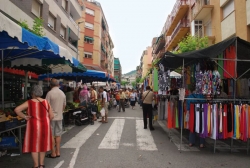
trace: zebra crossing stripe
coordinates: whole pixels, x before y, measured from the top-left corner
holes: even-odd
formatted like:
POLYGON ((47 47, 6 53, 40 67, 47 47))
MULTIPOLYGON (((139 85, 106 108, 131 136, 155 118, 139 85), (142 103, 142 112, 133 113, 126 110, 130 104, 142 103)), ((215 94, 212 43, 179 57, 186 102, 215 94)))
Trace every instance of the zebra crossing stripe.
POLYGON ((63 148, 80 148, 90 137, 96 130, 100 127, 101 123, 97 122, 93 125, 90 125, 85 128, 81 131, 74 137, 71 139, 66 143, 61 147, 63 148))
POLYGON ((118 149, 119 147, 120 141, 124 126, 125 122, 125 119, 115 119, 112 124, 102 141, 98 148, 99 149, 118 149))
POLYGON ((137 148, 138 150, 151 151, 156 151, 158 150, 155 143, 154 144, 154 140, 151 133, 149 129, 144 129, 144 125, 143 120, 136 120, 136 132, 137 148))

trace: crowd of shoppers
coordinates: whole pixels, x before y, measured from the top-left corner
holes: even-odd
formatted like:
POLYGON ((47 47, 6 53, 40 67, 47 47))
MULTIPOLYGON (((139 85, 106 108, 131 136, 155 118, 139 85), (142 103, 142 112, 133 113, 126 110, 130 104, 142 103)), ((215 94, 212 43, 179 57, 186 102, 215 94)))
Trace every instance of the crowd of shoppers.
MULTIPOLYGON (((112 102, 111 104, 119 107, 118 113, 122 109, 125 113, 125 106, 130 105, 133 110, 137 101, 143 108, 144 128, 147 129, 147 115, 149 115, 149 119, 152 120, 152 106, 149 108, 153 98, 151 92, 146 94, 146 92, 142 93, 134 89, 121 89, 116 91, 112 90, 105 90, 102 86, 97 90, 93 85, 89 88, 85 85, 74 88, 66 87, 61 88, 58 80, 54 78, 50 80, 50 90, 44 93, 42 87, 38 85, 33 86, 31 93, 32 98, 14 109, 17 115, 27 120, 27 124, 23 147, 23 152, 27 153, 31 153, 35 168, 41 168, 45 167, 44 160, 45 157, 50 158, 57 158, 61 155, 60 151, 61 137, 63 130, 62 123, 64 110, 67 102, 72 103, 80 103, 81 107, 91 103, 91 112, 93 116, 93 121, 98 120, 96 115, 98 111, 97 105, 98 99, 101 106, 105 110, 105 114, 99 122, 104 123, 108 123, 108 119, 109 103, 112 102), (27 116, 22 111, 27 110, 27 116), (50 152, 46 155, 49 150, 50 152)), ((149 121, 149 126, 150 130, 153 130, 152 121, 149 121)))

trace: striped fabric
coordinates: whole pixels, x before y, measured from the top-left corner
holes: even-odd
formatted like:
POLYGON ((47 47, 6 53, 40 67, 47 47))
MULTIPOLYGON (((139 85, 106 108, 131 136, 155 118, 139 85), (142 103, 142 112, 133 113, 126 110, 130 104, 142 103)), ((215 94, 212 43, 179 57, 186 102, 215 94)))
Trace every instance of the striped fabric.
POLYGON ((46 152, 51 150, 52 148, 52 136, 50 124, 49 114, 47 110, 48 109, 50 108, 48 102, 45 100, 41 102, 36 102, 32 100, 28 100, 28 109, 27 114, 32 117, 31 118, 27 123, 26 130, 23 147, 23 153, 34 152, 46 152))

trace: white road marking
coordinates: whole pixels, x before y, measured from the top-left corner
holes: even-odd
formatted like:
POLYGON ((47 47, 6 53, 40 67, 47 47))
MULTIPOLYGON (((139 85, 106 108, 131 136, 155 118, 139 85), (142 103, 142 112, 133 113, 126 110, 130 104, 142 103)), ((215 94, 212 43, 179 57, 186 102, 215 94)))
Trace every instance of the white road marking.
POLYGON ((76 148, 71 160, 68 168, 74 168, 75 163, 79 152, 80 148, 76 148))
POLYGON ((130 147, 134 147, 135 146, 134 143, 123 143, 120 145, 130 147))
POLYGON ((125 119, 115 119, 105 136, 102 141, 98 148, 99 149, 118 149, 120 141, 124 126, 125 122, 125 119))
POLYGON ((75 151, 71 159, 69 166, 69 168, 74 168, 75 163, 79 152, 80 147, 85 143, 96 130, 100 127, 101 123, 98 122, 94 124, 96 125, 90 125, 85 128, 74 137, 71 139, 61 147, 64 148, 75 148, 75 151))
POLYGON ((149 129, 144 129, 144 125, 143 120, 136 120, 136 133, 137 147, 139 150, 150 151, 156 151, 158 150, 155 143, 154 144, 154 140, 151 133, 149 129))
POLYGON ((97 122, 96 121, 94 125, 90 125, 85 128, 81 131, 74 137, 71 139, 61 147, 64 148, 80 148, 90 137, 96 130, 100 127, 101 123, 97 122))
POLYGON ((60 161, 54 168, 59 168, 63 165, 64 161, 64 160, 60 161))

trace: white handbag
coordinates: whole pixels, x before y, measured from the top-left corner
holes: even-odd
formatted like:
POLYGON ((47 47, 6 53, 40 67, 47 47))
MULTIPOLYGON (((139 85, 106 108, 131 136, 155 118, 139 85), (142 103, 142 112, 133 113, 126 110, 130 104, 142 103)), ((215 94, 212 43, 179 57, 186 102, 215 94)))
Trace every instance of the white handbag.
POLYGON ((100 111, 102 117, 106 116, 105 115, 105 109, 103 107, 100 111))

